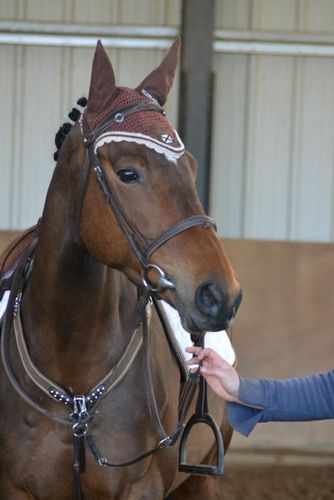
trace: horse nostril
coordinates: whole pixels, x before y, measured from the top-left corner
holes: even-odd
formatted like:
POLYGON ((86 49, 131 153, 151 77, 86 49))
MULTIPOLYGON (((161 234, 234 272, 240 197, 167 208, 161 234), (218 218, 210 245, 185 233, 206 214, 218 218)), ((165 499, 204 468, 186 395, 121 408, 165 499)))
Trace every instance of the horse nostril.
POLYGON ((233 321, 235 318, 237 312, 242 300, 242 290, 240 290, 238 295, 235 301, 231 310, 230 321, 233 321))
POLYGON ((212 281, 210 281, 200 286, 197 290, 195 297, 195 301, 196 305, 201 312, 206 315, 215 318, 219 315, 222 309, 224 302, 224 294, 222 290, 218 284, 212 281))

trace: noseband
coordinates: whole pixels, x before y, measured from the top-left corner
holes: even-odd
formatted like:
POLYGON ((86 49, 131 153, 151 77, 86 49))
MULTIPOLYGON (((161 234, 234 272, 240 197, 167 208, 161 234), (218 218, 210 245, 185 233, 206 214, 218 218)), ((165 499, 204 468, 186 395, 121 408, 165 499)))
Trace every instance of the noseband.
POLYGON ((158 105, 143 102, 134 105, 119 109, 114 112, 110 115, 95 129, 87 133, 83 133, 84 137, 83 141, 88 149, 85 164, 85 170, 87 171, 91 162, 94 166, 94 171, 100 186, 113 213, 122 231, 143 269, 143 285, 146 286, 149 281, 148 272, 153 268, 158 274, 158 284, 154 286, 150 283, 153 287, 152 291, 157 291, 166 288, 174 288, 173 284, 160 267, 149 262, 150 258, 155 251, 175 236, 195 226, 202 225, 206 228, 212 228, 216 229, 215 221, 210 217, 205 215, 195 215, 182 220, 177 223, 159 235, 151 243, 146 239, 134 223, 130 220, 118 199, 114 189, 109 179, 103 166, 95 152, 95 147, 101 135, 114 123, 119 123, 122 116, 122 122, 129 115, 142 111, 149 111, 165 114, 164 109, 158 105))

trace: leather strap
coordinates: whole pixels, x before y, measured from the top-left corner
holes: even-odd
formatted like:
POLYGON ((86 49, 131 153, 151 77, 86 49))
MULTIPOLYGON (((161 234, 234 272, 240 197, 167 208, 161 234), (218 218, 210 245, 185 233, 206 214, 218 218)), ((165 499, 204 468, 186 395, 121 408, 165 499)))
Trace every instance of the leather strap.
MULTIPOLYGON (((179 222, 161 234, 150 244, 133 222, 130 220, 119 201, 106 173, 103 165, 99 160, 95 152, 95 145, 101 135, 113 122, 117 121, 117 116, 121 115, 125 117, 142 110, 159 112, 164 114, 164 110, 161 106, 150 103, 140 103, 117 110, 107 117, 95 130, 87 132, 84 136, 84 143, 88 149, 85 162, 86 166, 89 160, 94 164, 94 169, 97 179, 109 205, 111 206, 113 213, 129 244, 144 270, 149 264, 148 260, 153 253, 162 245, 177 234, 197 225, 203 225, 207 228, 211 227, 216 230, 216 225, 213 219, 205 215, 198 215, 192 216, 179 222)), ((83 123, 83 129, 87 127, 87 123, 83 123)))
POLYGON ((164 232, 151 243, 146 249, 145 257, 147 261, 149 258, 156 250, 170 239, 180 233, 186 230, 198 225, 202 225, 206 228, 210 228, 217 229, 215 221, 211 217, 204 215, 198 215, 196 216, 190 217, 179 222, 164 232))
MULTIPOLYGON (((53 420, 64 425, 71 425, 70 421, 57 416, 49 412, 33 401, 20 385, 11 367, 9 360, 9 336, 12 324, 8 319, 13 318, 13 324, 18 349, 23 366, 31 380, 46 394, 56 400, 72 407, 73 403, 73 397, 38 370, 31 359, 26 345, 20 313, 20 305, 22 293, 24 289, 27 275, 31 272, 32 257, 36 242, 34 243, 22 260, 15 275, 10 300, 11 305, 7 311, 5 326, 2 338, 2 353, 4 366, 10 381, 14 388, 25 401, 36 410, 53 420)), ((157 446, 132 460, 128 464, 137 462, 154 453, 163 447, 174 444, 183 428, 183 421, 186 411, 181 411, 182 417, 171 434, 166 433, 161 422, 155 395, 151 369, 148 330, 147 304, 152 291, 148 285, 138 303, 135 319, 136 328, 129 345, 119 362, 107 375, 85 398, 92 408, 101 397, 106 395, 116 383, 120 381, 126 374, 135 358, 143 341, 144 343, 144 350, 146 377, 146 392, 149 411, 159 438, 157 446), (139 326, 142 322, 143 335, 139 326)), ((82 456, 83 440, 74 439, 77 456, 82 456)), ((121 466, 125 464, 114 464, 111 466, 121 466)), ((109 462, 105 459, 104 466, 109 462)), ((89 442, 93 442, 92 436, 89 442)))
POLYGON ((210 217, 205 215, 196 215, 182 220, 159 235, 152 243, 148 243, 145 238, 134 224, 129 219, 120 203, 104 169, 103 165, 100 163, 93 167, 101 188, 106 197, 108 203, 111 207, 114 215, 121 229, 134 253, 144 269, 149 265, 149 259, 154 252, 161 246, 179 233, 198 225, 202 225, 206 228, 212 228, 216 229, 215 221, 210 217))
POLYGON ((88 130, 89 128, 87 122, 83 124, 83 128, 88 129, 86 134, 84 130, 84 144, 89 145, 95 143, 102 134, 114 123, 119 123, 123 121, 125 117, 140 111, 151 111, 158 112, 165 115, 164 108, 158 104, 150 103, 140 102, 136 104, 132 104, 116 110, 109 115, 102 121, 100 125, 93 130, 88 130))
MULTIPOLYGON (((14 305, 15 310, 13 316, 13 327, 18 350, 22 364, 30 380, 47 395, 56 401, 66 405, 71 406, 73 402, 73 396, 59 386, 45 375, 35 366, 30 357, 25 340, 20 314, 20 306, 21 292, 19 292, 14 305)), ((87 404, 90 408, 94 406, 118 383, 122 380, 131 367, 139 351, 143 341, 142 330, 138 325, 133 333, 125 351, 118 362, 109 372, 86 396, 87 404)), ((11 367, 7 353, 7 344, 9 337, 10 329, 3 334, 3 345, 2 356, 5 368, 8 372, 10 381, 21 397, 38 411, 59 422, 68 425, 68 421, 60 418, 48 412, 32 400, 28 395, 21 387, 15 376, 11 367)), ((150 318, 151 312, 148 313, 150 318)))

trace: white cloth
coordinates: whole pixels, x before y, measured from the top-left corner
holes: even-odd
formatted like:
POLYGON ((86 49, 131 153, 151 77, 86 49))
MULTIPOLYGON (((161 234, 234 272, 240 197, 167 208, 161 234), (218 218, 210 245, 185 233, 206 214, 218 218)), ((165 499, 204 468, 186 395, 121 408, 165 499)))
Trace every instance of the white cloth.
MULTIPOLYGON (((204 344, 206 348, 211 348, 220 354, 229 364, 233 365, 236 359, 236 355, 229 338, 225 330, 215 332, 206 332, 204 340, 204 344)), ((177 340, 184 357, 186 361, 191 358, 192 354, 186 352, 185 348, 192 345, 190 335, 187 331, 183 329, 178 312, 172 307, 164 301, 160 301, 161 306, 162 305, 167 316, 176 339, 177 340)))
POLYGON ((5 291, 3 296, 0 302, 0 323, 4 313, 5 313, 9 298, 10 294, 10 291, 5 291))

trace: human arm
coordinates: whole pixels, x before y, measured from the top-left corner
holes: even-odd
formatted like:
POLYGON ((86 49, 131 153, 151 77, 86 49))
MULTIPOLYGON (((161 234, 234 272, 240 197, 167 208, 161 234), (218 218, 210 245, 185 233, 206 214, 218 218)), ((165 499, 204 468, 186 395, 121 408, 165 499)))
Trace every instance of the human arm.
POLYGON ((197 348, 190 348, 189 352, 197 356, 190 360, 189 364, 201 361, 203 365, 201 373, 215 392, 228 401, 227 406, 228 415, 231 425, 241 433, 248 435, 258 422, 281 421, 298 421, 317 420, 334 418, 334 370, 327 373, 283 380, 259 379, 251 379, 240 377, 236 392, 231 392, 230 385, 232 381, 236 380, 236 372, 233 367, 228 367, 226 362, 215 353, 207 350, 197 351, 192 350, 197 348), (227 391, 229 397, 225 397, 222 391, 216 391, 217 383, 227 391))

